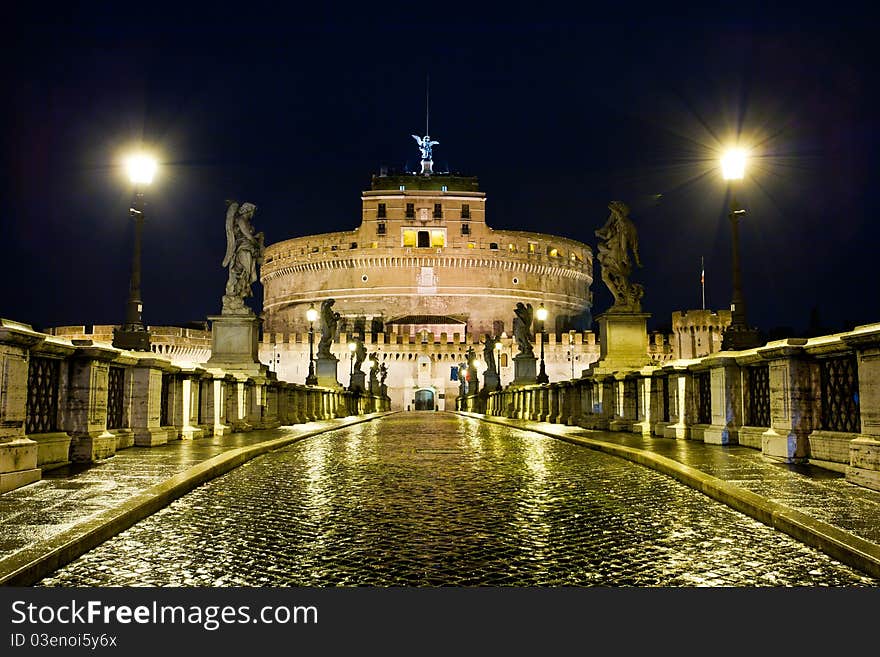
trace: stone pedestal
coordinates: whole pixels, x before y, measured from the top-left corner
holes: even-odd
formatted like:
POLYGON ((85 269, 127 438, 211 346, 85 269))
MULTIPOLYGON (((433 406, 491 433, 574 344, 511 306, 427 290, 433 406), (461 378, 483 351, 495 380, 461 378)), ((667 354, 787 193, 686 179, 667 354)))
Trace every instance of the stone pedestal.
POLYGON ((354 391, 365 392, 365 382, 366 376, 364 372, 360 370, 355 370, 351 376, 350 386, 349 389, 354 392, 354 391))
POLYGON ((316 373, 319 386, 331 388, 342 387, 337 378, 337 371, 338 359, 331 355, 330 357, 319 356, 316 360, 316 373))
POLYGON ((595 365, 605 371, 615 371, 637 369, 652 363, 647 354, 648 340, 646 321, 651 315, 646 313, 608 311, 595 318, 599 325, 600 357, 595 365))
POLYGON ((536 365, 537 359, 533 356, 519 354, 513 358, 514 364, 514 379, 511 385, 518 386, 532 385, 536 384, 537 370, 536 365))
POLYGON ((228 314, 207 317, 212 323, 212 355, 206 363, 207 367, 233 372, 240 372, 253 376, 265 375, 268 370, 267 366, 260 363, 258 356, 258 347, 260 320, 251 313, 238 315, 228 314))
POLYGON ((483 376, 483 388, 484 392, 493 392, 501 389, 500 378, 497 372, 487 370, 483 376))

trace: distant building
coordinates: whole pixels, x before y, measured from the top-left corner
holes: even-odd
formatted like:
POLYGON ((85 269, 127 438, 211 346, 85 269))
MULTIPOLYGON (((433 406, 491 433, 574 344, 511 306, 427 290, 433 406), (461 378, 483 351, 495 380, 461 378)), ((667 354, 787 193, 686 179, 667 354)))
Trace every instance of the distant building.
POLYGON ((721 350, 722 335, 731 322, 731 312, 727 310, 712 311, 708 310, 675 311, 672 316, 672 326, 673 358, 678 359, 688 359, 699 358, 721 350))

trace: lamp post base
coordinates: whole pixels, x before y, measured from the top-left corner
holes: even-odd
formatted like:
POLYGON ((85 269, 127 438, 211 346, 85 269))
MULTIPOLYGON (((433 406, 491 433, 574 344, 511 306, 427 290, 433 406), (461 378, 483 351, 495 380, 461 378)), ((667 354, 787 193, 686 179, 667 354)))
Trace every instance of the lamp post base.
POLYGON ((730 325, 724 332, 722 338, 721 351, 740 351, 760 347, 763 343, 758 330, 744 326, 740 326, 730 325))
POLYGON ((115 328, 113 334, 112 345, 117 348, 132 351, 150 351, 150 334, 144 326, 130 325, 124 325, 123 327, 115 328))

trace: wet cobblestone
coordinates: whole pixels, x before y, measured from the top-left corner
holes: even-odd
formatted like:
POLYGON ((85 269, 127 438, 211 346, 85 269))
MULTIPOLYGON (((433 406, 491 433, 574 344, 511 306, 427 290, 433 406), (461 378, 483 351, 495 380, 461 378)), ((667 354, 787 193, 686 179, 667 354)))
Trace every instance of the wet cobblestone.
POLYGON ((214 456, 235 448, 251 445, 287 434, 318 430, 334 425, 335 421, 319 421, 288 428, 216 436, 189 441, 176 441, 153 448, 131 447, 98 464, 68 466, 45 472, 41 481, 0 495, 0 556, 6 556, 40 541, 48 539, 101 512, 115 507, 146 489, 214 456))
POLYGON ((254 460, 199 488, 43 580, 42 586, 567 586, 878 586, 879 582, 648 468, 561 441, 445 413, 406 413, 317 436, 254 460))

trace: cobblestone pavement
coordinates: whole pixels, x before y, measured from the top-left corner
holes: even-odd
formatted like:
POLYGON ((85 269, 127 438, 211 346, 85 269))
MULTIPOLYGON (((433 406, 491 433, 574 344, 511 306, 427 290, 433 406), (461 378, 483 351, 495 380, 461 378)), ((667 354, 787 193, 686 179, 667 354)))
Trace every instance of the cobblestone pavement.
POLYGON ((810 465, 775 463, 762 456, 759 450, 741 446, 709 446, 697 441, 667 439, 620 432, 594 431, 558 424, 505 420, 509 426, 540 428, 556 435, 590 438, 644 450, 673 459, 773 501, 803 512, 811 517, 847 531, 876 544, 880 544, 880 492, 847 482, 843 474, 810 465))
POLYGON ((41 581, 41 586, 443 586, 749 586, 878 586, 879 582, 713 500, 665 475, 611 456, 531 432, 521 432, 448 413, 401 413, 346 429, 325 433, 256 459, 199 488, 41 581))
POLYGON ((0 556, 7 555, 34 543, 54 536, 92 516, 116 506, 152 485, 162 482, 194 465, 234 448, 246 446, 282 436, 292 431, 299 433, 334 426, 337 421, 329 420, 297 425, 293 428, 228 434, 189 441, 176 441, 154 448, 132 447, 120 451, 114 457, 92 466, 69 466, 45 472, 41 481, 0 495, 0 556))

